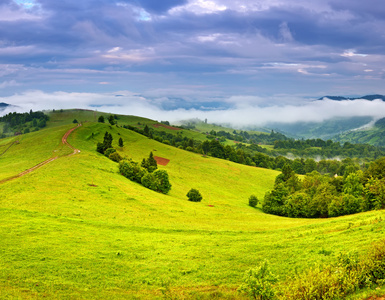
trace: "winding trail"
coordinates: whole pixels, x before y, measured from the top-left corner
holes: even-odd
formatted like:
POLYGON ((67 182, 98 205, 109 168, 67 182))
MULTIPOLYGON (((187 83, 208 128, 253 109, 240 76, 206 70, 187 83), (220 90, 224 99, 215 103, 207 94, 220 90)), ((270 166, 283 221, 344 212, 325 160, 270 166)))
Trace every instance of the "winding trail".
MULTIPOLYGON (((41 167, 59 158, 59 155, 55 157, 51 158, 44 161, 36 165, 35 166, 20 173, 11 177, 1 180, 0 179, 0 184, 10 181, 32 172, 41 167)), ((66 156, 70 156, 76 154, 80 152, 80 150, 75 148, 71 145, 68 143, 67 139, 72 132, 79 127, 83 125, 79 123, 76 127, 72 128, 66 132, 62 138, 62 144, 66 145, 72 149, 73 149, 73 153, 72 153, 66 156)))

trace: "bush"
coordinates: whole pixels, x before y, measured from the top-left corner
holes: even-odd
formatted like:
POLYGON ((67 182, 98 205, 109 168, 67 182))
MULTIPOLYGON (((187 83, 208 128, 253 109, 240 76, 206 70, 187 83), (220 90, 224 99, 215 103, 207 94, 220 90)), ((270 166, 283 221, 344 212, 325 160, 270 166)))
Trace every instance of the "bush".
POLYGON ((147 188, 155 191, 158 189, 157 180, 157 179, 153 173, 147 173, 141 178, 141 182, 143 186, 147 188))
POLYGON ((196 202, 200 202, 202 200, 202 196, 198 190, 193 188, 187 193, 186 197, 187 196, 189 201, 196 202))
POLYGON ((254 269, 250 269, 246 272, 244 276, 243 283, 238 290, 247 294, 251 296, 255 299, 261 299, 259 300, 268 299, 272 299, 275 293, 274 292, 273 285, 278 279, 270 272, 267 261, 264 261, 259 267, 254 269))
POLYGON ((292 300, 325 299, 342 299, 361 288, 372 288, 378 284, 383 285, 385 282, 385 239, 373 244, 369 251, 360 257, 355 254, 340 255, 337 264, 313 268, 288 280, 287 282, 282 283, 278 299, 292 300))
POLYGON ((111 154, 116 152, 116 149, 112 148, 109 148, 105 150, 104 155, 107 157, 109 157, 111 154))
POLYGON ((251 195, 249 198, 249 206, 254 207, 256 207, 257 206, 259 202, 258 198, 254 195, 251 195))
POLYGON ((167 194, 170 190, 171 189, 171 185, 169 181, 168 173, 164 170, 157 170, 153 173, 157 180, 157 191, 163 193, 163 194, 167 194))
POLYGON ((109 157, 112 161, 119 162, 123 159, 122 158, 121 155, 117 152, 116 151, 112 153, 109 156, 109 157))
POLYGON ((119 164, 119 170, 121 174, 132 181, 134 181, 140 183, 142 178, 147 172, 144 168, 143 168, 137 163, 133 161, 129 160, 121 160, 119 164))

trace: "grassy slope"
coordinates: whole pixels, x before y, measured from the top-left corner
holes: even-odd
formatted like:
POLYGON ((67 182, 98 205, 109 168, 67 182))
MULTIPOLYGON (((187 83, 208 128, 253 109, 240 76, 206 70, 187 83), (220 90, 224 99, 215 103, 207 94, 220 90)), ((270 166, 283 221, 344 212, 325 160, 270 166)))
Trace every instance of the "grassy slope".
MULTIPOLYGON (((260 198, 272 185, 276 172, 236 164, 183 151, 158 143, 126 130, 102 124, 86 123, 69 137, 70 143, 81 150, 80 154, 59 159, 26 176, 1 185, 0 208, 0 261, 0 298, 32 298, 46 296, 52 298, 131 298, 135 296, 142 298, 162 297, 163 293, 176 297, 200 295, 210 297, 241 296, 234 291, 241 282, 244 271, 266 258, 270 261, 273 271, 282 278, 317 262, 334 259, 340 252, 359 250, 363 252, 370 242, 383 237, 384 212, 373 212, 329 220, 310 220, 282 218, 266 215, 246 205, 248 196, 253 192, 260 198), (125 179, 117 173, 117 164, 96 153, 95 144, 102 139, 106 129, 113 133, 115 145, 120 135, 126 144, 119 152, 138 161, 152 151, 154 155, 171 159, 166 167, 173 185, 169 195, 158 194, 125 179), (189 203, 185 195, 192 186, 198 188, 205 198, 201 203, 189 203)), ((50 146, 54 149, 60 142, 60 135, 73 125, 39 131, 53 137, 50 146)), ((28 152, 35 153, 41 148, 40 143, 33 143, 33 134, 25 135, 20 146, 29 145, 28 152)), ((14 148, 0 159, 10 161, 18 149, 14 148)), ((1 178, 5 169, 0 169, 1 178)))

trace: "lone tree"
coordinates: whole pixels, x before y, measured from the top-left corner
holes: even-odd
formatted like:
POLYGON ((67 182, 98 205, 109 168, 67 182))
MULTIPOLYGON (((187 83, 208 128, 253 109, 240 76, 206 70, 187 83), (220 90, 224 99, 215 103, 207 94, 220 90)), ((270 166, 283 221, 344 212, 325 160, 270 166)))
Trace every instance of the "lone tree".
POLYGON ((120 137, 118 142, 119 146, 119 147, 123 147, 124 146, 123 141, 124 140, 120 137))
POLYGON ((254 207, 256 207, 259 201, 257 197, 255 195, 251 195, 249 198, 249 206, 254 207))
POLYGON ((115 120, 113 116, 114 115, 110 115, 108 118, 108 120, 110 124, 111 125, 115 125, 115 120))
POLYGON ((97 145, 97 151, 102 154, 104 154, 104 153, 107 149, 112 148, 112 142, 113 138, 111 134, 107 132, 105 132, 104 139, 103 143, 100 143, 100 141, 97 145))
POLYGON ((200 202, 202 200, 202 196, 198 190, 193 188, 187 193, 186 197, 187 196, 189 201, 196 202, 200 202))
POLYGON ((100 117, 99 115, 98 122, 102 123, 106 122, 104 121, 104 117, 101 115, 100 117))
POLYGON ((150 131, 148 126, 146 125, 148 124, 146 124, 143 131, 145 136, 149 136, 150 131))
POLYGON ((153 154, 154 153, 150 152, 149 158, 145 159, 144 157, 141 164, 141 166, 144 168, 148 170, 148 172, 152 173, 153 172, 157 169, 157 161, 154 159, 153 154))

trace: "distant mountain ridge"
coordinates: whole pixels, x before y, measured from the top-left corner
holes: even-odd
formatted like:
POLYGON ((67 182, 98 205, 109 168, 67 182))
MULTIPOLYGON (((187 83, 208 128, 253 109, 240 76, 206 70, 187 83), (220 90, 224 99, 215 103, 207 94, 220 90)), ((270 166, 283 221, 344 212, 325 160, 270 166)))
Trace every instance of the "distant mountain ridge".
POLYGON ((352 97, 334 96, 324 96, 318 99, 319 100, 323 100, 326 98, 337 101, 350 100, 354 100, 363 99, 371 101, 378 99, 380 99, 383 101, 385 101, 385 97, 384 95, 374 94, 372 95, 367 95, 360 97, 352 97))

